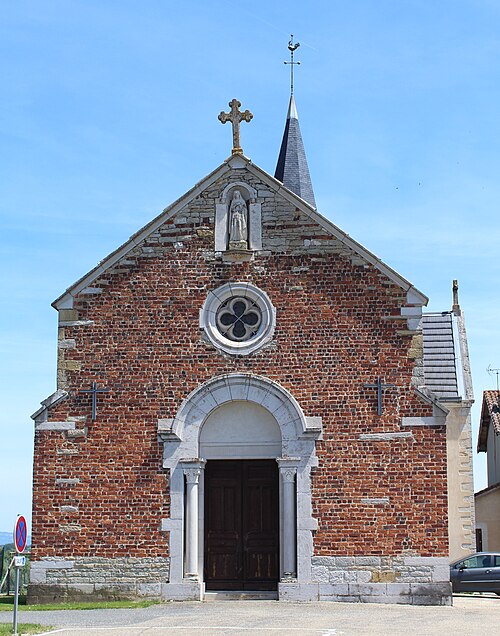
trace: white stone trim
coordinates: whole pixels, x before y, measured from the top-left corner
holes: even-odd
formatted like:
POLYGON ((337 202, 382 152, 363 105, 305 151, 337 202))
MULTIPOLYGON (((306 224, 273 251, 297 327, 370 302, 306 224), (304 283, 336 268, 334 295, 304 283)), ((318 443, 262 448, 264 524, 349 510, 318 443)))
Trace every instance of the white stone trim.
POLYGON ((209 293, 200 312, 199 325, 204 334, 215 347, 227 353, 234 355, 248 355, 259 349, 272 340, 276 323, 276 311, 268 295, 257 287, 247 282, 230 282, 209 293), (239 342, 233 341, 221 334, 216 321, 217 312, 223 303, 231 298, 241 296, 249 299, 255 303, 261 312, 262 320, 257 334, 248 340, 239 342))
POLYGON ((43 422, 35 424, 35 431, 63 431, 74 430, 76 426, 76 421, 65 421, 63 422, 43 422))
POLYGON ((401 426, 406 427, 431 427, 446 426, 446 416, 430 416, 428 417, 402 417, 401 426))
MULTIPOLYGON (((170 484, 171 518, 162 520, 162 530, 170 532, 170 583, 164 586, 162 594, 167 598, 199 598, 202 593, 203 583, 184 578, 184 568, 185 506, 184 501, 185 481, 183 467, 188 461, 197 461, 199 457, 199 441, 201 429, 208 415, 219 406, 234 400, 246 400, 254 402, 267 409, 276 420, 280 428, 282 441, 280 457, 285 459, 296 458, 297 466, 296 484, 297 580, 301 585, 310 581, 313 547, 312 531, 317 529, 317 522, 312 515, 311 484, 310 469, 318 464, 314 440, 320 436, 319 419, 314 419, 316 435, 312 434, 301 407, 289 392, 274 381, 252 374, 228 374, 211 379, 193 391, 182 403, 171 426, 172 435, 164 444, 163 467, 170 469, 170 484)), ((199 553, 199 573, 203 572, 204 478, 201 474, 199 486, 199 517, 198 521, 199 553)), ((285 521, 281 517, 280 526, 285 521)))
POLYGON ((103 290, 99 287, 92 287, 88 286, 90 287, 86 287, 80 291, 80 294, 87 295, 92 295, 101 294, 103 290))
POLYGON ((305 418, 306 428, 306 432, 310 433, 313 435, 317 435, 322 433, 322 416, 306 416, 305 418))
POLYGON ((389 505, 390 501, 390 497, 386 497, 370 498, 366 497, 361 499, 361 503, 367 505, 379 505, 384 506, 389 505))
POLYGON ((186 544, 184 572, 184 576, 193 580, 200 580, 200 566, 199 551, 200 535, 198 530, 200 525, 199 521, 200 499, 200 482, 206 462, 201 459, 180 461, 186 482, 186 504, 185 508, 186 518, 185 524, 186 528, 185 537, 186 544))
MULTIPOLYGON (((205 419, 215 408, 229 401, 246 400, 259 404, 268 410, 277 420, 281 430, 283 442, 288 451, 281 454, 285 456, 296 455, 288 450, 293 440, 310 436, 310 430, 307 424, 307 419, 298 403, 290 392, 276 382, 251 373, 235 373, 215 377, 202 384, 189 394, 181 405, 172 423, 172 432, 180 441, 187 441, 186 435, 188 427, 195 426, 200 428, 205 419)), ((198 437, 196 437, 196 446, 189 445, 190 452, 185 453, 181 456, 198 457, 198 437)), ((319 426, 320 418, 316 418, 315 422, 319 426)), ((321 429, 315 429, 318 436, 321 429)))
POLYGON ((61 327, 71 327, 88 326, 93 325, 95 321, 91 320, 69 320, 67 321, 59 321, 58 326, 61 327))
POLYGON ((228 226, 229 202, 229 194, 235 190, 239 190, 247 204, 248 210, 248 247, 250 251, 257 251, 262 250, 262 219, 261 204, 257 200, 257 191, 249 184, 242 181, 235 181, 227 184, 216 203, 215 218, 215 251, 220 253, 228 251, 229 233, 228 226))
POLYGON ((427 404, 432 405, 433 411, 433 416, 447 416, 450 411, 437 397, 433 391, 424 386, 419 386, 414 389, 416 394, 421 400, 427 404))
POLYGON ((69 394, 64 390, 59 389, 41 402, 41 406, 31 417, 35 422, 37 424, 44 422, 48 420, 48 415, 49 409, 53 407, 63 400, 67 398, 69 394))
POLYGON ((178 440, 178 438, 173 431, 174 418, 162 418, 158 420, 157 428, 158 436, 160 441, 178 440))
POLYGON ((248 198, 252 200, 256 200, 257 196, 257 190, 247 183, 242 181, 235 181, 227 184, 225 188, 222 191, 220 197, 220 203, 226 203, 227 201, 228 195, 231 190, 238 188, 242 188, 246 190, 248 198))
POLYGON ((375 433, 361 434, 359 437, 360 440, 365 441, 390 441, 402 439, 408 439, 413 440, 413 434, 410 430, 409 432, 397 432, 375 433))
POLYGON ((251 202, 249 205, 249 249, 253 251, 258 251, 262 250, 262 218, 261 203, 257 202, 251 202))
POLYGON ((296 504, 295 485, 297 473, 297 469, 300 463, 300 458, 284 457, 278 457, 276 460, 279 466, 280 480, 280 560, 282 564, 282 575, 281 580, 286 580, 288 581, 297 579, 297 541, 296 518, 296 504))
POLYGON ((77 485, 82 481, 78 478, 56 478, 55 481, 55 485, 58 486, 67 486, 69 487, 77 485))
POLYGON ((228 241, 227 203, 216 203, 215 218, 215 243, 214 247, 216 252, 222 252, 227 249, 228 241))
POLYGON ((402 306, 400 311, 401 317, 406 318, 407 322, 407 328, 410 330, 417 330, 420 326, 422 318, 422 308, 421 303, 417 305, 407 306, 402 306))

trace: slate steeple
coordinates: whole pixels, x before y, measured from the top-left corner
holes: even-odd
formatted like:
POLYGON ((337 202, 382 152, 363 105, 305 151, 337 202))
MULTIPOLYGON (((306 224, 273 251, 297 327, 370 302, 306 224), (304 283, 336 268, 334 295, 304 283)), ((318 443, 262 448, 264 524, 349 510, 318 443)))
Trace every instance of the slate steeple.
POLYGON ((298 42, 294 44, 292 35, 288 47, 291 57, 290 61, 284 63, 290 65, 291 81, 290 101, 285 128, 275 174, 275 178, 282 182, 286 187, 314 207, 316 206, 310 175, 302 139, 293 92, 293 73, 294 65, 300 65, 299 61, 294 61, 294 52, 300 46, 298 42))
POLYGON ((299 196, 315 208, 316 206, 315 199, 300 129, 297 112, 293 95, 291 95, 287 118, 280 151, 275 173, 275 178, 282 182, 287 188, 299 196))

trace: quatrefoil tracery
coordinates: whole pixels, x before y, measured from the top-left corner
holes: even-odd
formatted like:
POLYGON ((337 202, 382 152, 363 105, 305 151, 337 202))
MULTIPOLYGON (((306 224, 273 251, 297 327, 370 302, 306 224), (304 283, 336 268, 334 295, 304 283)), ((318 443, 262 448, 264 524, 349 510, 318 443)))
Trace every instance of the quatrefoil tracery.
POLYGON ((231 298, 222 304, 219 309, 216 316, 217 326, 223 336, 233 341, 240 342, 249 340, 257 333, 262 322, 262 314, 260 309, 255 302, 245 297, 239 296, 231 298))

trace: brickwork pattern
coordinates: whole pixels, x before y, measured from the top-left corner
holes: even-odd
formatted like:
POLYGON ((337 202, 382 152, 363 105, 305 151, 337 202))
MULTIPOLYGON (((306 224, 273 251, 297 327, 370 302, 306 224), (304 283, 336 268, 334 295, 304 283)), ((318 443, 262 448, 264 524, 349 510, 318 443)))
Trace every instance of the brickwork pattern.
POLYGON ((215 200, 228 182, 242 180, 241 171, 234 171, 209 187, 77 296, 73 309, 60 310, 58 386, 70 395, 50 411, 49 421, 73 420, 80 434, 44 431, 36 432, 33 519, 33 561, 49 556, 110 558, 168 556, 168 533, 161 533, 161 519, 169 516, 168 475, 162 467, 162 448, 157 439, 157 419, 174 417, 185 395, 207 380, 223 373, 250 372, 275 380, 293 394, 306 414, 323 417, 324 435, 317 445, 319 465, 312 475, 314 513, 318 520, 314 551, 319 555, 396 555, 406 550, 424 556, 447 554, 446 503, 446 443, 444 427, 414 431, 412 438, 376 442, 359 438, 365 433, 401 431, 401 417, 430 417, 433 411, 413 392, 414 370, 421 363, 418 352, 419 331, 406 330, 400 311, 406 303, 406 293, 326 231, 248 172, 243 177, 255 188, 262 203, 263 249, 251 262, 225 263, 213 250, 215 200), (249 281, 268 293, 278 313, 273 343, 245 358, 224 355, 203 339, 198 327, 199 311, 209 291, 229 281, 249 281), (384 392, 384 415, 378 416, 375 390, 362 388, 379 376, 398 388, 384 392), (91 398, 86 391, 93 380, 110 392, 98 395, 97 421, 90 421, 91 398))

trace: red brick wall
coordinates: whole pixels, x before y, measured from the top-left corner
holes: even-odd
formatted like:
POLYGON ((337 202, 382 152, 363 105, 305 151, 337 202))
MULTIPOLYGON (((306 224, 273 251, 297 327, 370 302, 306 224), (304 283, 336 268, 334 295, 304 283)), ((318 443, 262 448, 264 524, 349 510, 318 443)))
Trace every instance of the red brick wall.
MULTIPOLYGON (((252 372, 279 382, 296 397, 305 414, 323 417, 324 439, 317 442, 319 466, 313 473, 313 508, 320 524, 314 540, 316 554, 396 554, 406 548, 424 556, 447 554, 446 499, 446 444, 444 428, 416 430, 414 442, 406 439, 387 442, 360 441, 359 434, 399 431, 402 416, 431 416, 431 408, 418 399, 410 386, 415 360, 407 355, 413 335, 403 333, 406 322, 382 318, 399 315, 406 294, 373 267, 354 263, 348 254, 335 253, 335 242, 296 210, 290 210, 291 224, 300 239, 320 235, 330 247, 288 255, 270 253, 249 263, 225 264, 213 257, 213 198, 220 185, 197 199, 177 229, 172 219, 141 248, 91 284, 104 290, 99 294, 81 295, 74 301, 78 319, 94 321, 90 326, 63 326, 60 338, 75 339, 75 348, 60 350, 59 385, 71 394, 49 414, 53 422, 78 417, 77 427, 88 427, 87 437, 69 442, 63 432, 36 433, 33 522, 33 559, 51 555, 148 556, 168 553, 167 536, 160 532, 160 519, 169 516, 168 476, 162 468, 162 447, 157 441, 157 419, 174 417, 182 401, 193 389, 214 376, 231 372, 252 372), (209 291, 229 281, 247 280, 267 292, 277 311, 276 331, 272 345, 246 358, 233 358, 223 355, 202 339, 198 325, 199 311, 209 291), (377 416, 376 390, 363 389, 362 384, 375 382, 377 375, 399 388, 385 392, 383 416, 377 416), (93 380, 110 391, 98 397, 97 421, 90 422, 91 396, 79 392, 88 389, 93 380), (391 497, 389 507, 361 504, 362 497, 391 497), (82 483, 72 486, 55 486, 55 478, 79 477, 82 483), (78 505, 78 513, 60 514, 62 505, 78 505), (182 247, 161 241, 172 238, 177 231, 182 247), (63 448, 79 448, 76 455, 58 455, 63 448), (72 523, 81 525, 81 529, 67 528, 72 523)), ((264 207, 264 237, 280 234, 270 204, 264 207)))

